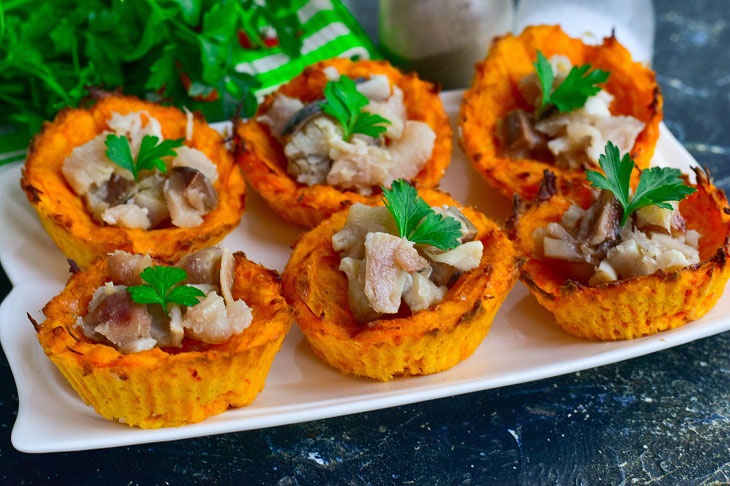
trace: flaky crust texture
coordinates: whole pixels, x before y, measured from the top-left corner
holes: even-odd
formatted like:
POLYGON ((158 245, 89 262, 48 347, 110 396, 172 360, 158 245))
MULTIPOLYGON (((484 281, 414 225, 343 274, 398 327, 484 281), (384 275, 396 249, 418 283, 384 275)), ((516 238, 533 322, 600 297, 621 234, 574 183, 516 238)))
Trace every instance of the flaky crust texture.
POLYGON ((385 61, 352 61, 340 58, 334 58, 308 67, 298 76, 268 96, 259 107, 255 116, 245 123, 238 123, 235 132, 236 159, 242 166, 247 180, 277 214, 289 223, 309 228, 313 227, 331 215, 355 202, 373 205, 382 196, 376 195, 367 197, 352 191, 343 191, 329 185, 319 184, 310 187, 299 183, 287 173, 287 162, 281 143, 269 132, 269 127, 257 121, 256 117, 267 111, 278 93, 301 99, 305 104, 320 99, 327 81, 323 68, 330 66, 335 67, 340 73, 354 79, 375 74, 386 74, 391 82, 402 89, 408 119, 425 122, 435 131, 436 137, 431 158, 411 183, 418 188, 428 188, 436 186, 444 174, 450 162, 452 138, 452 130, 440 99, 438 86, 419 79, 415 73, 404 74, 385 61))
MULTIPOLYGON (((726 211, 728 203, 723 192, 714 186, 705 172, 697 168, 697 192, 680 202, 680 210, 687 222, 688 229, 694 229, 702 234, 699 245, 700 263, 670 272, 659 271, 649 275, 624 279, 591 287, 569 280, 565 262, 534 258, 534 231, 552 222, 557 222, 572 203, 570 199, 559 194, 527 206, 517 208, 511 235, 516 246, 524 253, 527 260, 522 268, 521 279, 541 304, 552 312, 558 325, 573 336, 593 340, 612 340, 631 339, 678 327, 703 316, 714 306, 722 294, 730 273, 727 263, 730 247, 730 217, 726 211)), ((584 201, 582 205, 585 209, 589 205, 584 201)))
POLYGON ((45 322, 37 328, 37 337, 47 355, 63 374, 82 399, 105 418, 141 428, 171 427, 199 421, 233 407, 240 407, 251 403, 263 388, 271 363, 292 323, 292 313, 281 295, 278 274, 246 259, 242 252, 234 253, 235 261, 233 296, 244 300, 252 309, 254 319, 247 329, 222 344, 212 345, 185 338, 182 348, 154 349, 125 355, 110 346, 89 340, 74 325, 78 317, 84 315, 95 289, 109 280, 105 260, 99 261, 88 270, 72 276, 63 291, 46 305, 43 311, 46 316, 45 322))
POLYGON ((477 64, 472 87, 465 93, 460 112, 461 143, 472 163, 489 184, 509 198, 516 193, 526 200, 532 200, 536 195, 542 179, 543 170, 548 169, 556 173, 560 187, 585 180, 584 170, 566 170, 535 159, 512 159, 503 155, 496 129, 498 122, 509 112, 519 107, 532 112, 532 107, 523 99, 518 88, 518 81, 535 70, 533 64, 538 49, 548 58, 554 55, 566 55, 574 65, 590 63, 592 67, 610 71, 611 75, 603 87, 615 97, 609 109, 615 115, 631 115, 646 124, 638 136, 631 153, 637 166, 641 169, 649 167, 659 133, 659 123, 662 118, 662 97, 653 72, 645 66, 632 60, 629 52, 613 37, 605 38, 602 45, 586 45, 580 40, 569 37, 557 26, 536 26, 526 28, 520 36, 505 35, 494 42, 485 60, 477 64))
POLYGON ((61 111, 52 122, 46 122, 41 133, 36 136, 31 143, 20 184, 38 214, 42 224, 61 251, 83 268, 87 268, 96 260, 117 249, 133 253, 148 254, 167 262, 174 262, 186 254, 220 242, 239 222, 245 207, 245 186, 241 172, 226 149, 222 136, 208 126, 203 117, 196 114, 193 121, 193 138, 184 144, 202 151, 217 166, 219 178, 213 185, 218 193, 218 206, 205 216, 202 224, 194 228, 171 227, 150 230, 128 229, 97 223, 86 209, 83 201, 67 183, 61 171, 64 160, 74 148, 87 142, 102 132, 114 112, 122 114, 138 111, 146 111, 160 122, 163 136, 167 139, 185 138, 187 119, 182 110, 143 101, 131 96, 111 95, 101 99, 88 109, 70 108, 61 111))
MULTIPOLYGON (((331 247, 331 236, 343 227, 347 216, 347 210, 336 214, 300 237, 284 273, 282 286, 285 297, 294 310, 297 322, 315 354, 328 364, 346 373, 387 381, 396 376, 422 375, 446 370, 470 356, 488 332, 495 313, 516 281, 520 262, 512 245, 498 225, 471 208, 461 208, 462 212, 478 229, 477 238, 484 243, 484 253, 479 267, 464 274, 449 290, 443 301, 432 308, 409 315, 399 315, 374 321, 371 326, 357 323, 349 310, 347 276, 338 270, 340 257, 331 247)), ((449 195, 433 190, 421 190, 420 195, 431 205, 458 205, 449 195)))

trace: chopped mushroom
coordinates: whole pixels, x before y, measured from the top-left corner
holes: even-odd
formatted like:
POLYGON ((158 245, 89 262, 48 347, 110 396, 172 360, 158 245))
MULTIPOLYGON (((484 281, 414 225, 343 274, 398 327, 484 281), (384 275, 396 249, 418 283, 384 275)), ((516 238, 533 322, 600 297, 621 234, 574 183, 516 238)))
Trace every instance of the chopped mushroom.
POLYGON ((152 265, 152 260, 148 254, 143 255, 133 254, 119 250, 109 254, 107 261, 107 270, 112 281, 128 286, 141 285, 143 282, 139 274, 146 268, 152 265))
POLYGON ((83 319, 82 329, 87 336, 92 338, 97 335, 101 335, 118 348, 123 351, 127 350, 131 352, 154 347, 154 340, 149 341, 152 318, 144 305, 133 302, 125 286, 114 286, 113 284, 101 287, 96 291, 89 307, 89 312, 83 319))
POLYGON ((581 232, 578 238, 590 245, 595 246, 599 245, 605 242, 612 242, 618 237, 618 233, 620 214, 622 210, 613 193, 607 190, 602 190, 596 204, 592 208, 594 212, 592 218, 584 218, 586 225, 581 227, 581 232))
POLYGON ((451 217, 458 221, 461 225, 462 236, 460 238, 461 243, 472 241, 476 236, 478 231, 475 225, 469 221, 459 209, 453 206, 444 206, 438 207, 432 207, 436 213, 451 217))
POLYGON ((202 216, 217 206, 217 194, 206 177, 195 169, 187 167, 178 167, 172 170, 164 185, 163 189, 172 221, 175 226, 188 228, 199 226, 203 221, 202 216))
POLYGON ((222 255, 223 253, 221 249, 216 247, 210 247, 185 256, 176 265, 186 271, 187 275, 187 279, 185 283, 192 284, 204 284, 217 285, 219 284, 222 255))
POLYGON ((181 146, 176 149, 176 155, 172 161, 172 168, 185 167, 195 169, 204 175, 211 184, 217 180, 218 176, 216 165, 212 163, 205 154, 197 149, 186 146, 181 146))
POLYGON ((509 112, 499 123, 498 129, 498 133, 508 157, 515 158, 541 158, 546 153, 547 147, 547 142, 544 136, 535 129, 532 116, 522 109, 518 109, 509 112))

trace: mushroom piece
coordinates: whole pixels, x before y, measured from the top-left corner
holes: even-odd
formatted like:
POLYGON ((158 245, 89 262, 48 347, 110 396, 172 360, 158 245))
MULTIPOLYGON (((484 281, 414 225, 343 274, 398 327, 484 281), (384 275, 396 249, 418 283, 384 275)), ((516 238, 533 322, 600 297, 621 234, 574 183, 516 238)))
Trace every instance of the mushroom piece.
POLYGON ((180 166, 173 169, 171 177, 178 173, 181 176, 185 187, 183 194, 193 208, 202 214, 206 214, 211 211, 217 206, 218 200, 218 195, 208 178, 200 171, 191 167, 180 166))
POLYGON ((221 266, 221 262, 223 253, 221 249, 216 247, 211 247, 186 255, 178 262, 177 267, 181 268, 186 271, 187 275, 186 284, 201 284, 218 285, 221 266))
POLYGON ((477 228, 457 207, 451 206, 433 207, 436 213, 456 219, 461 225, 461 229, 462 235, 459 242, 465 243, 474 240, 477 234, 477 228))
POLYGON ((617 239, 619 226, 619 219, 621 208, 613 193, 607 190, 602 190, 597 201, 592 208, 594 213, 590 219, 587 214, 582 223, 578 239, 592 246, 596 246, 605 243, 610 243, 617 239))
POLYGON ((202 216, 217 206, 217 194, 207 178, 198 170, 187 167, 176 167, 171 172, 163 188, 164 193, 173 224, 179 227, 196 227, 202 223, 202 216))
POLYGON ((83 329, 85 334, 92 339, 97 340, 102 336, 121 350, 130 352, 143 349, 150 349, 156 342, 152 339, 142 342, 137 341, 150 338, 152 319, 145 305, 138 304, 133 301, 125 286, 116 286, 112 284, 103 286, 96 291, 89 306, 89 313, 83 319, 83 329), (94 330, 91 336, 88 330, 94 330))
POLYGON ((521 109, 517 109, 509 112, 498 124, 498 135, 504 145, 505 152, 509 158, 516 158, 541 157, 545 155, 547 151, 547 142, 544 136, 536 130, 531 115, 521 109))
POLYGON ((121 284, 131 286, 139 285, 143 284, 140 274, 144 269, 152 265, 152 260, 149 255, 132 254, 121 250, 117 250, 109 255, 107 261, 107 269, 112 281, 121 284))
POLYGON ((316 101, 306 105, 300 109, 289 119, 281 130, 280 136, 284 137, 293 134, 314 117, 323 115, 323 111, 321 105, 321 101, 316 101))

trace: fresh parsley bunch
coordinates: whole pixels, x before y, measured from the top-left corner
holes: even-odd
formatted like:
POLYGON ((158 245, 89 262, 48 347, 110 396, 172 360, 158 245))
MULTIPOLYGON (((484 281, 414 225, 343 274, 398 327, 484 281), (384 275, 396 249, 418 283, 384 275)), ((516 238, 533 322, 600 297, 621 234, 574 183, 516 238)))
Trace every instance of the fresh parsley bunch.
POLYGON ((143 170, 150 170, 157 168, 161 173, 166 173, 166 166, 161 157, 170 156, 175 156, 176 153, 174 149, 183 145, 183 139, 172 139, 164 140, 158 144, 159 139, 155 136, 145 135, 142 140, 136 159, 132 157, 130 146, 127 137, 111 134, 106 136, 105 143, 107 147, 106 154, 108 158, 121 167, 130 171, 133 174, 135 182, 139 180, 139 173, 143 170))
POLYGON ((252 115, 256 107, 254 91, 260 84, 252 75, 235 71, 233 54, 239 47, 239 34, 245 31, 257 46, 263 46, 259 33, 264 24, 273 26, 283 52, 295 58, 301 50, 301 28, 293 0, 146 0, 124 1, 87 0, 20 0, 0 2, 0 124, 12 123, 28 128, 28 136, 38 132, 43 121, 52 118, 61 108, 77 105, 87 94, 87 87, 92 86, 110 90, 122 88, 126 93, 157 101, 173 100, 178 105, 201 111, 209 120, 229 119, 242 102, 242 116, 252 115), (206 97, 215 101, 202 102, 206 97))
POLYGON ((614 194, 623 208, 623 215, 619 224, 623 226, 634 211, 646 206, 655 205, 665 209, 673 209, 667 201, 680 201, 697 190, 684 184, 680 170, 674 168, 658 167, 643 170, 640 175, 639 182, 633 197, 630 197, 630 179, 635 165, 628 152, 621 158, 619 150, 610 140, 605 147, 605 152, 599 158, 599 163, 605 175, 593 170, 587 171, 587 178, 592 187, 608 190, 614 194))
POLYGON ((431 245, 443 250, 448 250, 459 246, 462 234, 461 223, 454 218, 437 213, 419 196, 416 190, 403 179, 393 181, 391 189, 383 188, 384 201, 395 221, 399 232, 399 236, 417 244, 431 245))
POLYGON ((390 121, 379 115, 363 111, 362 108, 368 105, 370 100, 356 89, 355 83, 349 78, 343 75, 336 81, 329 81, 324 90, 326 100, 320 103, 323 112, 333 117, 340 122, 343 129, 343 140, 348 141, 354 133, 360 133, 376 138, 388 129, 383 125, 390 124, 390 121))
POLYGON ((553 90, 554 77, 552 67, 546 57, 538 50, 537 60, 534 64, 542 90, 541 103, 536 112, 538 118, 552 106, 556 108, 561 112, 569 112, 585 105, 588 98, 598 93, 602 89, 597 85, 607 81, 610 72, 598 69, 591 70, 591 65, 587 64, 572 67, 565 79, 553 90))
POLYGON ((168 304, 177 304, 183 306, 192 306, 198 304, 200 297, 205 297, 205 293, 194 287, 187 285, 178 285, 188 277, 184 269, 162 266, 146 267, 139 275, 148 284, 126 287, 133 301, 140 304, 159 304, 169 317, 168 304))

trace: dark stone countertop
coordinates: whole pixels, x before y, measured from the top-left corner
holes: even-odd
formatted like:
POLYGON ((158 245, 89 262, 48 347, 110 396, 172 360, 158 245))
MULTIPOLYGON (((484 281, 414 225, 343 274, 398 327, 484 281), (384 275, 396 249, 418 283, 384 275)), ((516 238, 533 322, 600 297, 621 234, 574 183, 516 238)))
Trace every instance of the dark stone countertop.
MULTIPOLYGON (((31 483, 156 483, 225 482, 249 484, 600 484, 706 484, 730 481, 730 334, 724 334, 640 358, 542 381, 361 414, 280 427, 168 443, 75 453, 28 455, 13 450, 9 439, 18 404, 14 383, 4 355, 0 359, 0 482, 4 484, 31 483)), ((660 0, 656 3, 657 23, 654 66, 665 96, 665 122, 700 162, 710 167, 722 188, 730 189, 730 4, 723 0, 660 0)), ((3 274, 0 284, 3 296, 10 286, 3 274)))

